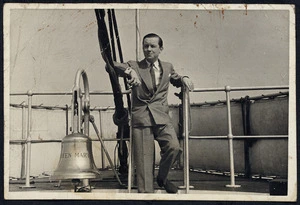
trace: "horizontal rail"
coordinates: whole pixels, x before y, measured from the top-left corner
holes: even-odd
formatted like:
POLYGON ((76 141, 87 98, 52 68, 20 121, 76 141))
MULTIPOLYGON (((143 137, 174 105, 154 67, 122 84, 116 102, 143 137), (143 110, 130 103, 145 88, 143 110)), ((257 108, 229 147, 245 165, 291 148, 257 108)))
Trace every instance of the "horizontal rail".
MULTIPOLYGON (((249 135, 245 136, 233 136, 234 139, 252 139, 250 138, 260 139, 264 138, 267 139, 271 139, 284 138, 288 138, 288 135, 249 135)), ((189 139, 228 139, 228 136, 190 136, 189 139)))
MULTIPOLYGON (((66 106, 47 106, 42 104, 40 105, 32 105, 32 108, 34 109, 38 109, 55 110, 66 110, 66 106)), ((106 107, 100 106, 102 107, 97 106, 93 106, 95 107, 90 108, 90 111, 97 111, 101 110, 102 111, 111 110, 115 110, 115 107, 108 106, 106 107)), ((24 107, 26 108, 29 106, 22 104, 15 104, 11 103, 10 105, 11 107, 20 108, 24 107)), ((68 109, 71 109, 71 106, 68 106, 68 109)))
MULTIPOLYGON (((278 97, 285 97, 290 94, 289 93, 288 91, 284 92, 281 92, 273 94, 259 95, 261 96, 255 96, 247 98, 249 100, 259 100, 272 98, 271 99, 278 97)), ((190 105, 191 107, 195 106, 195 107, 199 106, 212 105, 222 105, 226 104, 226 100, 219 100, 217 101, 207 101, 199 103, 191 103, 190 105)), ((246 98, 239 98, 237 99, 231 99, 231 102, 242 102, 240 101, 246 98)), ((176 105, 173 105, 173 107, 176 107, 176 105)), ((177 106, 178 108, 178 105, 177 106)))
MULTIPOLYGON (((46 95, 70 95, 74 94, 70 91, 66 92, 32 92, 32 95, 41 95, 39 96, 46 95)), ((89 94, 92 95, 113 95, 113 92, 111 91, 90 91, 89 94)), ((17 96, 24 95, 28 95, 28 92, 19 92, 17 93, 10 93, 10 96, 17 96)), ((131 90, 126 90, 121 93, 123 94, 127 94, 131 93, 131 90)), ((84 92, 81 93, 84 94, 84 92)))
POLYGON ((287 92, 281 92, 273 94, 269 94, 258 96, 249 97, 248 99, 251 100, 258 100, 266 98, 272 98, 285 96, 289 95, 289 91, 285 91, 287 92))
MULTIPOLYGON (((288 138, 288 135, 253 135, 249 136, 233 136, 234 139, 252 139, 250 138, 263 139, 261 138, 269 139, 288 138)), ((226 139, 229 137, 225 136, 190 136, 189 139, 226 139)), ((59 143, 63 141, 60 139, 53 139, 51 140, 31 140, 31 143, 54 143, 58 142, 59 143)), ((10 144, 21 144, 26 143, 26 139, 22 139, 18 140, 10 140, 10 144)), ((103 139, 103 141, 119 141, 122 139, 103 139)), ((123 140, 127 141, 130 139, 128 138, 123 138, 123 140)), ((91 141, 100 141, 97 139, 91 139, 91 141)))
MULTIPOLYGON (((287 91, 283 92, 282 92, 271 94, 262 95, 250 97, 247 99, 252 100, 258 100, 268 98, 273 98, 277 97, 284 96, 288 95, 290 93, 287 91)), ((190 105, 191 107, 195 106, 195 107, 199 106, 214 105, 222 105, 226 104, 226 100, 219 100, 217 101, 207 101, 199 103, 191 103, 190 105)), ((52 106, 40 104, 41 105, 32 105, 32 108, 35 109, 39 109, 58 110, 66 110, 66 106, 52 106)), ((102 106, 95 106, 90 108, 90 111, 100 111, 115 110, 115 107, 107 106, 106 107, 102 106)), ((24 107, 27 108, 28 106, 24 104, 24 100, 22 103, 18 104, 11 103, 10 105, 11 107, 20 108, 24 107)), ((178 108, 179 106, 179 104, 169 104, 169 107, 172 108, 178 108)), ((232 102, 239 102, 244 98, 239 98, 237 99, 231 99, 232 102)), ((69 109, 72 107, 70 106, 67 108, 69 109)))
MULTIPOLYGON (((230 91, 242 91, 259 90, 272 90, 285 89, 289 89, 289 86, 255 86, 253 87, 230 87, 230 91)), ((196 88, 191 92, 212 92, 221 91, 225 91, 225 88, 223 87, 221 88, 196 88)))
MULTIPOLYGON (((62 142, 62 139, 53 139, 49 140, 31 140, 31 143, 58 143, 62 142)), ((21 139, 19 140, 9 140, 10 144, 23 144, 27 142, 27 140, 25 139, 21 139)), ((103 139, 103 141, 119 141, 122 139, 103 139)), ((123 140, 127 141, 130 139, 128 138, 123 138, 123 140)), ((97 139, 91 139, 91 141, 100 141, 97 139)))
MULTIPOLYGON (((238 91, 257 90, 272 90, 285 89, 289 89, 289 86, 256 86, 252 87, 232 87, 231 86, 230 91, 238 91)), ((70 95, 74 94, 70 91, 66 92, 32 92, 32 95, 70 95)), ((210 92, 221 91, 225 91, 225 88, 223 87, 221 88, 196 88, 191 92, 210 92)), ((113 92, 111 91, 89 91, 90 95, 113 95, 113 92)), ((28 92, 18 92, 16 93, 10 93, 10 97, 11 96, 28 95, 28 92)), ((131 90, 122 91, 122 94, 127 94, 131 93, 131 90)))

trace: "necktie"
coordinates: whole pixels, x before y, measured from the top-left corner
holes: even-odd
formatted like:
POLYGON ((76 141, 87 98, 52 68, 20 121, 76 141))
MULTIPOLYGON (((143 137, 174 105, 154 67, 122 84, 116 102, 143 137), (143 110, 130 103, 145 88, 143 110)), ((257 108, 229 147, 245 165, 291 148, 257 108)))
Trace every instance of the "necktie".
POLYGON ((156 78, 155 77, 154 64, 151 64, 150 67, 150 74, 151 74, 153 89, 155 93, 156 90, 156 79, 155 81, 156 78))

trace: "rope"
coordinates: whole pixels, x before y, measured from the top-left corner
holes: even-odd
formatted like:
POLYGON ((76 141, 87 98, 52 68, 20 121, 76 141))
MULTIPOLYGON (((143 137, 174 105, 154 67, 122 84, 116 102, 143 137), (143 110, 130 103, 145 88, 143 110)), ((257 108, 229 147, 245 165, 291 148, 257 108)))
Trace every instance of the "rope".
MULTIPOLYGON (((119 157, 121 166, 123 170, 127 169, 127 155, 122 154, 127 152, 127 147, 123 139, 125 135, 125 137, 129 136, 128 127, 128 111, 124 108, 123 97, 120 84, 119 85, 118 76, 115 71, 114 68, 113 60, 117 60, 116 59, 113 30, 113 22, 116 22, 114 12, 108 9, 108 15, 110 34, 111 46, 110 44, 109 37, 106 25, 104 18, 105 16, 105 9, 96 9, 95 12, 97 20, 98 26, 98 38, 102 57, 106 64, 106 70, 109 75, 114 97, 114 103, 116 108, 113 117, 114 122, 118 127, 117 139, 122 139, 118 142, 119 144, 119 157)), ((118 45, 121 43, 119 41, 118 45)), ((126 87, 126 80, 125 85, 126 87)), ((119 49, 120 52, 120 46, 119 49)))

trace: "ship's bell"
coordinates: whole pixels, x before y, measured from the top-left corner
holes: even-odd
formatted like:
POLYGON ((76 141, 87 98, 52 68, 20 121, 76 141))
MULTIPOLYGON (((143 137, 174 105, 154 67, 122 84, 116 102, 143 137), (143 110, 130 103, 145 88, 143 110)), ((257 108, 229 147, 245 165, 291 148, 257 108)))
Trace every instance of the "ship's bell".
POLYGON ((72 125, 71 129, 72 133, 64 137, 61 144, 61 151, 60 160, 57 168, 54 172, 52 176, 53 179, 83 179, 85 185, 87 180, 93 178, 97 178, 100 174, 95 165, 93 156, 92 147, 92 140, 88 137, 89 133, 89 120, 90 116, 89 109, 89 90, 88 79, 85 71, 82 69, 77 71, 76 75, 75 82, 73 89, 72 104, 72 125), (85 90, 83 100, 80 85, 80 79, 81 75, 83 77, 83 81, 85 90))
POLYGON ((61 147, 61 151, 60 160, 57 168, 53 174, 53 179, 86 179, 95 178, 99 177, 100 173, 97 169, 94 162, 92 151, 92 145, 91 141, 89 137, 83 134, 79 133, 74 133, 64 137, 62 141, 61 147))

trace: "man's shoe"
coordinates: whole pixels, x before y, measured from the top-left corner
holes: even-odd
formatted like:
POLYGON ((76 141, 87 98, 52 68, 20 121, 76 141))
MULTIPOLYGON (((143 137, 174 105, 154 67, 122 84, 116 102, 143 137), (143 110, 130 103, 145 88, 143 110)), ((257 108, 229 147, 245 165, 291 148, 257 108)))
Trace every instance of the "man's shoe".
POLYGON ((176 193, 178 192, 178 188, 171 182, 168 180, 167 179, 165 184, 164 185, 163 180, 157 179, 157 183, 160 187, 164 187, 167 193, 176 193))

